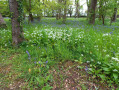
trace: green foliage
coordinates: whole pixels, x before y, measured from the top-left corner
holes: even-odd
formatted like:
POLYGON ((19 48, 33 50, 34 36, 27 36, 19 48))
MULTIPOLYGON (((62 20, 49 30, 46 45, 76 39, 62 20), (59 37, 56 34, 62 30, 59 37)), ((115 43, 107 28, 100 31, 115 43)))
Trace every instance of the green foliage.
POLYGON ((3 17, 9 17, 10 16, 9 5, 8 6, 8 1, 4 0, 1 0, 0 3, 0 13, 1 13, 3 17))
POLYGON ((43 90, 46 88, 48 88, 48 90, 50 90, 52 87, 50 85, 49 86, 47 82, 51 80, 51 76, 48 71, 49 69, 49 64, 48 66, 49 62, 48 61, 44 62, 42 62, 41 60, 37 62, 35 62, 35 67, 33 68, 29 68, 29 76, 28 74, 29 78, 31 78, 30 82, 30 86, 35 86, 33 85, 37 86, 34 88, 38 87, 36 88, 41 88, 43 90))
POLYGON ((17 22, 20 22, 21 31, 24 31, 22 30, 23 20, 23 1, 21 0, 17 0, 18 4, 18 8, 19 16, 17 20, 19 21, 17 22))
POLYGON ((112 17, 114 13, 114 8, 118 8, 118 4, 117 1, 119 0, 99 0, 98 6, 99 8, 98 7, 99 14, 104 15, 104 17, 108 18, 112 18, 112 17))
MULTIPOLYGON (((88 71, 91 75, 92 73, 93 78, 100 78, 102 82, 107 82, 111 84, 115 84, 114 83, 118 85, 119 81, 119 53, 119 39, 117 38, 119 34, 118 31, 118 22, 116 22, 111 26, 110 27, 108 23, 107 24, 106 26, 100 25, 100 21, 97 21, 95 26, 88 25, 85 19, 77 19, 79 20, 69 19, 67 20, 66 24, 62 24, 61 21, 57 21, 56 22, 54 18, 44 18, 46 19, 42 19, 40 23, 36 23, 36 22, 29 25, 25 22, 24 25, 24 34, 26 41, 23 42, 16 53, 20 54, 21 55, 16 55, 16 57, 12 63, 12 64, 16 65, 15 70, 22 71, 22 73, 20 77, 25 78, 29 83, 29 87, 35 88, 33 87, 39 88, 39 87, 43 89, 47 88, 51 89, 50 83, 52 83, 52 74, 50 73, 51 67, 52 67, 57 63, 61 62, 62 61, 70 60, 74 61, 78 63, 86 63, 90 66, 88 66, 88 71), (25 52, 28 51, 27 53, 25 52), (45 62, 48 61, 47 63, 45 62)), ((5 48, 10 48, 9 52, 13 52, 11 46, 11 39, 12 41, 11 33, 10 29, 6 30, 0 30, 0 34, 2 38, 0 38, 0 46, 1 50, 8 50, 5 48)), ((84 67, 77 67, 81 69, 84 67)), ((110 21, 106 20, 106 22, 110 21)), ((0 60, 4 61, 3 59, 0 60)))
POLYGON ((42 17, 42 10, 43 6, 41 2, 39 0, 36 0, 32 1, 32 10, 30 11, 34 14, 37 14, 38 17, 42 17))
MULTIPOLYGON (((41 18, 43 16, 51 16, 56 15, 56 13, 60 7, 62 11, 66 5, 67 9, 71 8, 68 6, 72 5, 72 2, 69 0, 67 0, 67 2, 65 6, 63 1, 60 3, 59 4, 57 0, 50 0, 52 1, 48 0, 42 0, 44 1, 36 0, 31 0, 32 4, 31 2, 31 13, 34 14, 35 17, 40 17, 41 18)), ((29 12, 29 0, 23 0, 24 12, 26 14, 30 13, 29 12)))

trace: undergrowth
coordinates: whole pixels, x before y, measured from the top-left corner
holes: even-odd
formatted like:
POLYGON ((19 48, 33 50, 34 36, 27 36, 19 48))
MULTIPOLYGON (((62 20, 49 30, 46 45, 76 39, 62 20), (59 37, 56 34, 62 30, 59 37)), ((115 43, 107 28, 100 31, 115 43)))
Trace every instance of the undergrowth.
POLYGON ((7 21, 8 29, 6 29, 0 30, 0 43, 1 51, 0 49, 1 57, 1 61, 2 63, 6 63, 9 56, 12 52, 15 53, 15 57, 10 63, 14 64, 14 68, 17 72, 22 71, 22 74, 20 74, 21 79, 22 78, 26 78, 26 81, 29 82, 29 87, 36 88, 41 88, 44 90, 47 88, 47 90, 50 90, 52 87, 48 84, 53 82, 52 81, 52 76, 49 71, 53 65, 57 63, 62 62, 67 60, 76 61, 83 63, 88 63, 89 66, 85 69, 88 73, 93 75, 94 78, 100 78, 102 83, 103 82, 107 82, 111 87, 112 84, 119 85, 119 36, 118 29, 119 27, 117 22, 113 23, 112 27, 108 25, 108 20, 106 21, 106 25, 101 25, 98 19, 96 25, 88 25, 85 19, 68 19, 66 23, 67 24, 63 24, 53 18, 46 18, 42 20, 40 21, 42 22, 35 22, 30 24, 30 25, 25 22, 24 23, 24 36, 26 40, 22 43, 20 44, 18 49, 13 48, 11 44, 12 42, 11 31, 9 21, 7 21), (8 55, 5 54, 7 53, 8 55))

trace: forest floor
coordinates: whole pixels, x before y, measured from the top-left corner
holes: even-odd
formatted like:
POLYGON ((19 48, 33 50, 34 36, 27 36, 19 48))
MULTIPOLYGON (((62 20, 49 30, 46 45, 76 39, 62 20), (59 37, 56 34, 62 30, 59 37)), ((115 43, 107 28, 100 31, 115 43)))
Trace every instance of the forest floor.
POLYGON ((101 24, 103 23, 96 18, 96 25, 89 25, 86 18, 67 18, 66 24, 62 24, 61 20, 56 21, 56 18, 43 18, 40 22, 38 21, 28 24, 26 20, 23 25, 24 31, 24 35, 26 40, 17 48, 12 47, 12 42, 11 27, 10 20, 6 18, 6 22, 9 29, 0 29, 0 90, 119 90, 119 84, 118 86, 119 78, 119 62, 118 64, 119 56, 119 38, 118 40, 119 34, 119 24, 118 26, 119 19, 117 19, 117 22, 112 23, 112 26, 109 25, 110 20, 106 20, 105 26, 101 24))
MULTIPOLYGON (((52 90, 87 90, 88 87, 88 90, 113 90, 111 89, 113 88, 108 86, 108 84, 103 82, 98 78, 87 73, 86 68, 89 65, 86 63, 82 63, 84 64, 78 63, 70 60, 66 60, 68 61, 62 62, 60 63, 55 66, 53 66, 51 70, 48 71, 53 75, 53 79, 52 83, 50 82, 49 84, 53 87, 52 90)), ((22 72, 18 72, 16 73, 14 69, 12 67, 12 59, 18 54, 12 54, 14 55, 9 56, 8 61, 9 59, 11 63, 7 64, 6 65, 1 63, 0 68, 0 77, 3 77, 0 80, 0 90, 31 90, 30 88, 27 88, 28 82, 26 82, 24 78, 19 78, 19 74, 20 76, 22 72)), ((34 88, 33 90, 40 90, 39 88, 37 89, 34 88)), ((114 89, 114 85, 113 87, 114 89)), ((116 90, 116 87, 115 89, 116 90)))

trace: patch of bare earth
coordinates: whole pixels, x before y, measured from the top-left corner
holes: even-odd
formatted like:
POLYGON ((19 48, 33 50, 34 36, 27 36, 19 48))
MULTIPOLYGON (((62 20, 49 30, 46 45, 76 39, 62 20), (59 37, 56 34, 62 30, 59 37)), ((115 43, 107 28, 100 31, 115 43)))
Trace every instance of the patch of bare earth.
POLYGON ((64 62, 63 64, 58 65, 58 69, 54 69, 52 72, 53 76, 53 82, 52 87, 53 85, 53 90, 108 90, 112 89, 108 87, 106 83, 102 83, 101 84, 100 79, 98 79, 94 78, 85 71, 85 68, 79 69, 78 66, 81 65, 79 66, 84 67, 87 65, 85 64, 79 64, 75 62, 70 61, 66 61, 68 62, 64 62))

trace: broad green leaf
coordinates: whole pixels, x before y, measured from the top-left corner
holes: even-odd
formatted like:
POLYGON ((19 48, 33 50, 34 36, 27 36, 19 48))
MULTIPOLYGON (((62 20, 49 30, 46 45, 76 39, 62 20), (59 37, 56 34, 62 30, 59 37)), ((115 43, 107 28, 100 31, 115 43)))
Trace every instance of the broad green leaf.
POLYGON ((118 78, 118 73, 113 73, 113 76, 115 80, 118 78))
POLYGON ((101 74, 99 75, 102 80, 105 80, 105 75, 103 74, 101 74))
POLYGON ((104 66, 103 70, 109 72, 110 71, 109 68, 105 68, 104 66))

